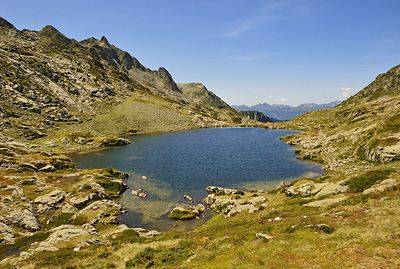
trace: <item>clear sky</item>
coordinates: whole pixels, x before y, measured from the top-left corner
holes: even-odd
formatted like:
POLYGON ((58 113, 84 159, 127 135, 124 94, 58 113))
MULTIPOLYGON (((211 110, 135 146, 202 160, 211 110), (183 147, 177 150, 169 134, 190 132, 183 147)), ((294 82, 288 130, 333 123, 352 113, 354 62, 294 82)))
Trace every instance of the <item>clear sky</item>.
POLYGON ((375 77, 400 63, 400 0, 184 0, 134 0, 128 1, 78 0, 61 1, 47 0, 6 0, 1 2, 0 15, 19 29, 39 30, 48 25, 52 25, 68 37, 79 41, 91 37, 100 38, 105 35, 110 43, 128 52, 148 68, 157 69, 161 66, 167 68, 176 82, 200 82, 231 105, 236 104, 254 105, 261 102, 295 105, 303 103, 324 103, 345 98, 355 93, 373 81, 375 77))

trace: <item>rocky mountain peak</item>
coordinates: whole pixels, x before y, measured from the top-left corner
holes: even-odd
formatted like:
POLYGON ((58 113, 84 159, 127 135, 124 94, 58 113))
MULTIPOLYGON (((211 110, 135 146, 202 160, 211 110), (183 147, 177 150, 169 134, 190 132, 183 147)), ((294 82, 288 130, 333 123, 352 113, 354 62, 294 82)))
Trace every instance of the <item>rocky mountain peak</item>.
POLYGON ((0 18, 0 27, 15 29, 16 29, 11 23, 1 17, 0 18))
POLYGON ((102 36, 100 40, 99 45, 107 47, 110 47, 111 46, 106 37, 104 36, 102 36))
POLYGON ((45 36, 57 39, 59 41, 67 44, 71 44, 72 42, 71 40, 64 35, 54 27, 50 25, 48 25, 44 27, 39 33, 45 36))
POLYGON ((164 79, 165 79, 167 83, 171 86, 174 91, 181 92, 181 91, 174 81, 170 73, 164 67, 160 67, 158 71, 157 72, 158 76, 159 76, 164 79))

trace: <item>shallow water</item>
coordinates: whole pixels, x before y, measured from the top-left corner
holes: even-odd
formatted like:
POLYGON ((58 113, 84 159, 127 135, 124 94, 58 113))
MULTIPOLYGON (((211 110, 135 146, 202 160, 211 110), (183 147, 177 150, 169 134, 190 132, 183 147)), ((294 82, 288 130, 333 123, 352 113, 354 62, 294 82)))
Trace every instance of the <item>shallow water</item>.
POLYGON ((130 227, 140 227, 165 231, 172 229, 170 225, 179 224, 175 229, 186 230, 196 227, 207 219, 212 213, 207 211, 199 220, 179 222, 168 219, 168 214, 177 205, 189 205, 183 198, 184 193, 194 198, 194 204, 198 203, 207 196, 206 187, 211 185, 249 190, 269 189, 274 188, 282 181, 289 182, 302 177, 315 177, 323 173, 319 164, 297 160, 292 147, 279 140, 279 137, 296 133, 295 131, 281 130, 272 130, 256 128, 225 128, 223 129, 210 129, 158 134, 139 135, 128 137, 133 143, 124 147, 114 148, 86 154, 76 154, 70 155, 79 168, 102 168, 111 167, 131 174, 126 184, 132 189, 142 188, 148 196, 144 199, 132 196, 129 191, 122 196, 120 203, 127 207, 128 213, 120 216, 122 222, 130 227), (148 180, 143 180, 141 176, 147 176, 148 180))

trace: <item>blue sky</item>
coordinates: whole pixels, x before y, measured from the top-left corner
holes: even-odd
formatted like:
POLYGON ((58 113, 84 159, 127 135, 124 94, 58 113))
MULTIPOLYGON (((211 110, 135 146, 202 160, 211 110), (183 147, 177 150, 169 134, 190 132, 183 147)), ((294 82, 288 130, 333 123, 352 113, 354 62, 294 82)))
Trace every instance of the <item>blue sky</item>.
POLYGON ((100 38, 105 35, 110 43, 128 52, 148 68, 157 69, 161 66, 167 68, 176 82, 200 82, 231 105, 236 104, 254 105, 261 102, 295 105, 303 103, 324 103, 345 98, 355 93, 373 81, 375 77, 400 63, 400 1, 396 0, 224 0, 177 0, 87 1, 83 0, 57 1, 32 1, 6 0, 1 3, 0 15, 20 29, 39 30, 47 25, 52 25, 69 37, 79 41, 91 37, 100 38))

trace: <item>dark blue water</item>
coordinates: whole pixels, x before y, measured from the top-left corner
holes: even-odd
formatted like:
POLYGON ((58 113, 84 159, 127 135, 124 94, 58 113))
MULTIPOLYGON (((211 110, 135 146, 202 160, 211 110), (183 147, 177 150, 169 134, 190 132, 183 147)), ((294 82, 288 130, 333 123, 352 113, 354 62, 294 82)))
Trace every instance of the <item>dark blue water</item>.
MULTIPOLYGON (((323 172, 319 164, 297 160, 292 147, 279 140, 279 137, 295 133, 295 131, 281 130, 272 130, 256 128, 226 128, 224 129, 210 129, 158 134, 140 135, 129 137, 133 144, 124 147, 114 148, 86 154, 75 154, 71 156, 79 168, 103 168, 110 167, 130 173, 130 177, 127 182, 131 189, 142 188, 149 196, 144 199, 131 196, 130 191, 124 194, 120 202, 128 208, 129 212, 120 216, 123 222, 131 227, 155 228, 164 231, 174 222, 166 217, 173 207, 186 203, 182 195, 187 194, 193 197, 196 203, 207 196, 206 187, 210 185, 235 188, 246 190, 270 189, 276 187, 281 181, 289 182, 302 177, 314 177, 319 175, 323 172), (142 180, 142 176, 147 176, 149 180, 142 180)), ((203 220, 179 223, 180 229, 186 229, 202 222, 203 220)))

